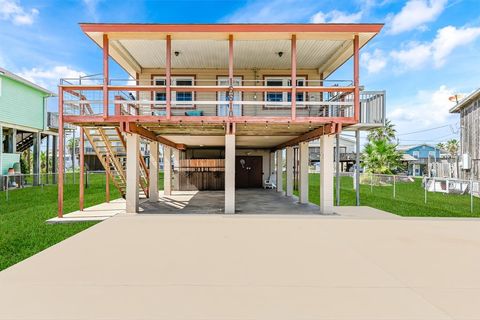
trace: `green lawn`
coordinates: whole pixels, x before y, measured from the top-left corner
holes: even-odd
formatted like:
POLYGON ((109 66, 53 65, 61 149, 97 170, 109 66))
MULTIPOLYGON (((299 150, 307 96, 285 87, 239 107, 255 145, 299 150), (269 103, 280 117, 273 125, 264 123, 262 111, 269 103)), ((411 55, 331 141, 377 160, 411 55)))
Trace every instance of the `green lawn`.
MULTIPOLYGON (((362 184, 360 188, 360 197, 361 205, 369 206, 393 213, 403 216, 424 216, 447 217, 480 217, 480 199, 474 197, 474 210, 472 214, 470 211, 470 195, 459 195, 427 192, 427 204, 424 203, 424 190, 421 184, 421 179, 417 179, 412 183, 396 183, 396 199, 393 198, 393 186, 373 186, 362 184)), ((353 179, 350 177, 341 177, 340 200, 341 205, 346 206, 350 206, 355 205, 355 192, 353 189, 353 179)), ((309 199, 311 203, 319 204, 319 174, 309 174, 309 180, 310 184, 309 189, 309 199)))
MULTIPOLYGON (((9 200, 7 202, 5 191, 0 192, 0 271, 95 224, 93 223, 78 223, 49 225, 44 222, 48 219, 57 215, 57 185, 40 187, 32 187, 8 191, 9 200)), ((438 193, 428 193, 427 204, 424 203, 424 190, 421 185, 421 179, 411 183, 397 183, 396 190, 396 198, 393 199, 393 186, 379 186, 361 185, 361 205, 366 205, 403 216, 469 217, 480 217, 480 199, 474 197, 474 213, 470 214, 470 197, 466 195, 449 195, 438 193)), ((85 207, 105 202, 105 176, 101 174, 89 174, 89 187, 85 189, 85 207)), ((65 185, 64 206, 65 213, 78 210, 78 184, 72 184, 73 180, 71 174, 68 179, 69 183, 65 185)), ((355 205, 355 192, 352 187, 353 182, 351 177, 341 177, 341 205, 355 205)), ((319 204, 319 174, 310 174, 310 187, 309 200, 313 203, 319 204)), ((119 197, 118 191, 111 185, 111 200, 119 197)), ((163 180, 160 174, 159 188, 163 187, 163 180)))
MULTIPOLYGON (((4 191, 0 192, 0 270, 4 269, 93 225, 95 223, 78 223, 49 225, 44 221, 57 215, 57 185, 50 185, 42 187, 31 187, 8 191, 8 202, 4 191)), ((85 190, 85 207, 105 202, 105 176, 101 174, 89 174, 89 186, 85 190)), ((68 213, 79 209, 78 198, 78 184, 65 184, 64 191, 64 212, 68 213)), ((111 199, 119 198, 119 192, 111 185, 111 199)), ((67 178, 72 181, 71 173, 67 178)))

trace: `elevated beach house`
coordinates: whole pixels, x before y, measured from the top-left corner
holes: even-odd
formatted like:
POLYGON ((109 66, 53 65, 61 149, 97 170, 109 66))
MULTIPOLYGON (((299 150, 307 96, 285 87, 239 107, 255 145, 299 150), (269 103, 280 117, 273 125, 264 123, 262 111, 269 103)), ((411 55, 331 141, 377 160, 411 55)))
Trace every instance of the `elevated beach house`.
MULTIPOLYGON (((28 173, 36 175, 33 182, 38 183, 38 174, 40 170, 40 152, 42 140, 47 140, 47 150, 52 157, 51 161, 47 161, 46 171, 55 172, 57 167, 56 162, 58 115, 47 111, 47 99, 56 94, 0 67, 0 139, 1 143, 0 150, 0 177, 8 174, 13 175, 27 172, 20 172, 20 155, 24 150, 32 149, 32 170, 28 173), (50 169, 48 163, 51 163, 50 169)), ((3 177, 1 183, 5 183, 3 177)))
MULTIPOLYGON (((68 122, 81 127, 83 144, 86 136, 113 181, 126 199, 127 213, 139 212, 139 195, 141 190, 153 201, 158 201, 158 156, 159 143, 164 146, 164 191, 168 196, 174 189, 182 190, 194 186, 199 190, 224 190, 224 213, 235 213, 235 190, 239 188, 260 188, 275 175, 277 190, 292 196, 294 169, 299 173, 299 202, 308 203, 308 142, 315 139, 320 140, 320 213, 333 213, 334 137, 344 130, 360 130, 383 125, 385 104, 384 91, 364 91, 360 81, 360 49, 382 30, 382 24, 113 24, 81 23, 82 31, 103 51, 103 78, 79 82, 74 79, 63 79, 59 88, 60 123, 68 122), (109 74, 109 58, 116 61, 130 76, 126 79, 110 79, 109 74), (344 80, 332 79, 331 74, 351 59, 351 76, 344 80), (141 140, 150 141, 150 164, 148 168, 139 149, 141 140), (283 166, 286 162, 286 190, 283 190, 283 166)), ((63 215, 63 185, 59 184, 59 217, 63 215)), ((83 191, 81 187, 80 200, 83 209, 83 191)), ((63 168, 63 156, 58 164, 63 168)))

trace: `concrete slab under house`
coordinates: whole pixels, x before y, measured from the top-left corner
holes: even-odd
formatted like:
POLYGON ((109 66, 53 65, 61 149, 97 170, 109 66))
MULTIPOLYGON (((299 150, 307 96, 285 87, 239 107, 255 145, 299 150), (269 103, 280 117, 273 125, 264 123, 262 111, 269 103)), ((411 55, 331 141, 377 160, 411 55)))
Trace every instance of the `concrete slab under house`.
MULTIPOLYGON (((80 154, 80 170, 83 170, 85 137, 89 141, 111 180, 125 198, 126 213, 139 213, 141 193, 152 203, 158 203, 158 174, 163 162, 165 197, 176 191, 220 191, 223 195, 223 213, 232 214, 238 211, 240 189, 272 188, 279 193, 291 197, 295 186, 299 190, 299 204, 308 204, 309 141, 320 139, 320 205, 317 213, 334 214, 333 178, 334 174, 334 150, 341 132, 347 130, 358 132, 383 125, 385 113, 385 91, 366 91, 361 85, 359 51, 382 30, 382 24, 115 24, 81 23, 80 28, 103 51, 103 76, 99 78, 63 79, 59 88, 60 135, 63 135, 63 124, 68 123, 81 127, 80 154), (330 79, 331 74, 350 59, 354 60, 350 78, 343 80, 330 79), (110 79, 109 74, 109 59, 115 60, 132 79, 110 79), (141 142, 150 144, 148 165, 140 149, 141 142)), ((63 217, 63 184, 59 177, 58 218, 63 217)), ((80 187, 80 208, 83 209, 83 187, 80 187)), ((59 156, 59 167, 63 167, 63 155, 59 156)))

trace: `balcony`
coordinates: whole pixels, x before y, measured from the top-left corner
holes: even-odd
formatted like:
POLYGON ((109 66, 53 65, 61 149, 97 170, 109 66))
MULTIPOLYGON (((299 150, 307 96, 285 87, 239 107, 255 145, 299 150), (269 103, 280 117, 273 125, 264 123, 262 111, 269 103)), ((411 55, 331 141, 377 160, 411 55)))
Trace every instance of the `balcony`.
MULTIPOLYGON (((107 87, 108 101, 104 99, 105 88, 100 79, 89 79, 81 83, 76 79, 63 79, 61 83, 63 94, 63 111, 69 122, 74 122, 82 116, 93 120, 105 117, 105 112, 112 121, 148 121, 223 122, 263 122, 267 121, 284 122, 313 122, 317 123, 342 122, 348 125, 356 125, 354 102, 355 88, 350 80, 297 80, 297 86, 285 85, 274 78, 267 80, 235 80, 233 85, 227 85, 228 79, 224 81, 214 78, 210 80, 199 80, 179 81, 168 89, 164 82, 143 79, 127 80, 110 80, 107 87), (169 95, 171 101, 166 101, 169 95)), ((385 112, 385 91, 359 91, 360 108, 359 125, 366 126, 377 126, 384 124, 385 112)))

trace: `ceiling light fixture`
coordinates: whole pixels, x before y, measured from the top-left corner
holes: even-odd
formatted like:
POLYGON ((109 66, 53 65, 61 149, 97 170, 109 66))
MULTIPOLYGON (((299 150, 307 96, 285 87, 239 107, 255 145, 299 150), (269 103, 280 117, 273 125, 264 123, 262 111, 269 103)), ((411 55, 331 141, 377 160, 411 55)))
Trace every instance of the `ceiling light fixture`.
POLYGON ((281 58, 282 57, 284 53, 281 51, 276 54, 281 58))
POLYGON ((179 51, 175 51, 174 54, 177 58, 178 57, 180 53, 179 51))

